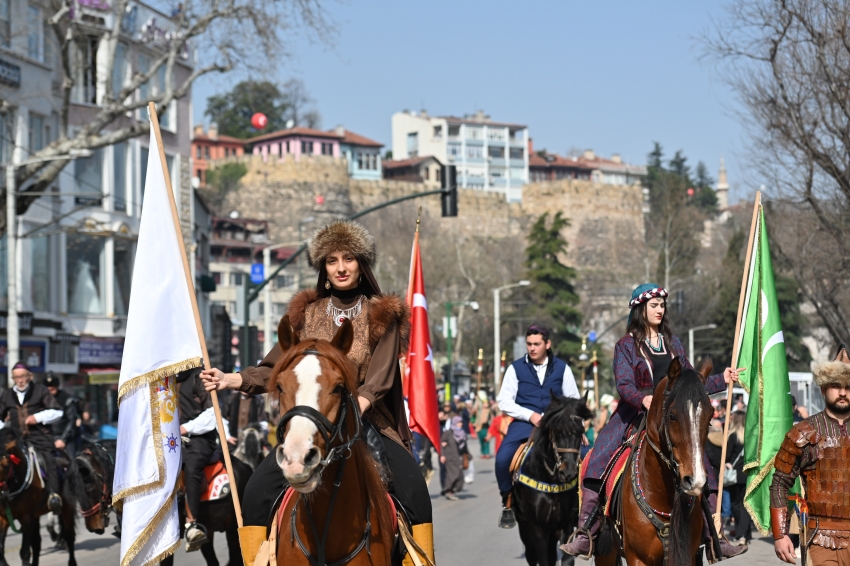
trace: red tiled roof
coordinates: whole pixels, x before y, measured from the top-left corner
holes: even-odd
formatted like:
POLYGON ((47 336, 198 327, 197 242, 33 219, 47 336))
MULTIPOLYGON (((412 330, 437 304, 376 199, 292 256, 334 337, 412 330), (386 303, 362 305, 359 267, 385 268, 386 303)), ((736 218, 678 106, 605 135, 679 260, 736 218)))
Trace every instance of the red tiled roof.
MULTIPOLYGON (((344 134, 339 142, 354 145, 373 147, 383 147, 383 144, 360 135, 348 130, 344 130, 344 134)), ((329 130, 330 133, 335 133, 335 130, 329 130)))
POLYGON ((195 135, 191 141, 201 141, 213 143, 223 142, 230 143, 234 143, 242 145, 247 141, 245 140, 230 136, 224 135, 220 135, 216 138, 212 138, 205 134, 195 135))
POLYGON ((329 132, 302 127, 294 127, 294 128, 277 131, 247 139, 245 143, 254 143, 267 140, 295 136, 304 136, 330 138, 339 140, 343 137, 332 131, 329 132))
POLYGON ((567 158, 554 154, 546 153, 546 158, 536 153, 532 153, 529 157, 529 167, 559 167, 585 170, 590 171, 597 168, 581 158, 567 158))
POLYGON ((434 156, 423 156, 401 160, 382 160, 382 165, 384 169, 394 169, 415 166, 432 159, 440 163, 434 156))

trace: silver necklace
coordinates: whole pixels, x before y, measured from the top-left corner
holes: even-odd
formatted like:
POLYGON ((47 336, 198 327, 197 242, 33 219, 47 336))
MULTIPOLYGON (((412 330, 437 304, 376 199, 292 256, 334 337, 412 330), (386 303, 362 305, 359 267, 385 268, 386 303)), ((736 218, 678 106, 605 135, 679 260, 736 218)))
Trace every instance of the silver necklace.
POLYGON ((352 307, 345 309, 341 309, 335 306, 332 301, 332 298, 329 299, 326 311, 327 315, 332 317, 336 326, 340 327, 345 319, 353 320, 355 318, 361 313, 364 296, 362 294, 357 303, 352 307))

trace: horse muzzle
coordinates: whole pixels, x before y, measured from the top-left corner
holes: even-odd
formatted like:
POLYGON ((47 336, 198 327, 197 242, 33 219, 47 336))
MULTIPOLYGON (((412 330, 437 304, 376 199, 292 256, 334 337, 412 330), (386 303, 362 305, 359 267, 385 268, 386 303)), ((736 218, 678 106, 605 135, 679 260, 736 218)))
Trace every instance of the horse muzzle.
POLYGON ((287 450, 286 444, 277 446, 275 455, 276 461, 288 483, 295 489, 302 493, 310 493, 318 486, 321 470, 321 453, 316 447, 310 447, 305 451, 287 450))
POLYGON ((693 496, 701 496, 705 483, 705 479, 704 474, 701 480, 690 475, 686 475, 681 478, 680 486, 683 493, 693 496))

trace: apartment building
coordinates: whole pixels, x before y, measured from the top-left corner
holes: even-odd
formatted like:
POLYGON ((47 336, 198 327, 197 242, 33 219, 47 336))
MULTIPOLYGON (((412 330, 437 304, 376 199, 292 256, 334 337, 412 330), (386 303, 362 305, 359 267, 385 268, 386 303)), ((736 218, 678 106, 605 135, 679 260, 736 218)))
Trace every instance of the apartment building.
POLYGON ((615 154, 608 158, 597 156, 593 150, 586 150, 580 155, 565 157, 544 151, 533 152, 533 146, 529 144, 530 157, 529 166, 530 182, 537 182, 554 181, 562 179, 581 179, 603 184, 619 186, 626 186, 640 184, 647 173, 646 167, 624 163, 620 154, 615 154))
POLYGON ((217 125, 212 124, 205 133, 203 124, 199 124, 194 127, 191 145, 193 179, 197 177, 199 185, 203 186, 207 183, 206 172, 210 166, 211 161, 242 156, 244 152, 245 140, 233 137, 219 134, 217 125))
POLYGON ((400 161, 418 157, 433 156, 442 163, 456 165, 458 186, 473 189, 503 192, 509 201, 521 201, 523 185, 529 182, 528 129, 526 125, 494 121, 482 111, 462 117, 446 116, 429 116, 425 111, 417 112, 403 111, 392 115, 392 144, 393 158, 400 161))

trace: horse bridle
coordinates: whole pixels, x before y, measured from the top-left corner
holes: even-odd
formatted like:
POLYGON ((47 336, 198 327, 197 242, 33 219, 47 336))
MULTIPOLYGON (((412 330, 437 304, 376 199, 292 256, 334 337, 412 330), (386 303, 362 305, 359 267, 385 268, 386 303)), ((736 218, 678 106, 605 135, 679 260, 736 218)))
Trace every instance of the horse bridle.
MULTIPOLYGON (((576 461, 577 465, 580 465, 580 448, 564 448, 557 446, 557 445, 550 429, 549 438, 555 457, 555 465, 554 470, 549 468, 548 463, 544 460, 543 462, 546 469, 552 476, 556 476, 557 472, 564 469, 566 465, 565 454, 576 454, 576 461)), ((571 415, 571 419, 581 421, 582 419, 577 415, 571 415)))
POLYGON ((672 442, 669 433, 669 417, 670 407, 669 405, 670 391, 665 388, 662 410, 662 425, 660 433, 663 435, 667 449, 670 455, 669 458, 654 444, 647 433, 645 436, 646 440, 662 461, 672 472, 674 486, 677 490, 681 489, 679 471, 679 464, 674 455, 672 442))
MULTIPOLYGON (((85 448, 74 459, 80 462, 90 471, 95 480, 94 490, 99 482, 101 486, 101 493, 100 500, 89 509, 81 509, 80 513, 85 518, 92 516, 99 512, 107 520, 112 507, 111 502, 111 498, 109 494, 108 483, 102 474, 98 473, 87 459, 79 457, 83 455, 91 456, 94 460, 94 455, 90 448, 85 448)), ((106 449, 106 448, 96 442, 95 446, 101 449, 109 458, 112 462, 112 457, 106 449)), ((86 486, 86 492, 90 491, 90 487, 86 486)))
MULTIPOLYGON (((314 424, 324 440, 327 454, 317 465, 319 474, 329 465, 336 461, 341 460, 334 482, 323 533, 319 536, 309 503, 302 493, 293 508, 290 517, 291 523, 291 540, 296 541, 301 550, 312 566, 340 566, 351 560, 365 547, 370 557, 371 519, 371 510, 368 497, 366 511, 366 525, 363 536, 357 547, 345 557, 328 565, 326 559, 326 545, 330 528, 330 524, 342 479, 345 465, 352 453, 351 447, 361 438, 361 416, 359 407, 352 394, 346 387, 341 385, 336 388, 342 397, 340 410, 334 423, 317 410, 309 406, 299 405, 289 410, 281 417, 276 433, 279 446, 283 443, 283 432, 288 422, 295 417, 304 417, 314 424), (299 502, 303 502, 314 537, 318 545, 317 555, 313 556, 301 539, 296 527, 296 516, 299 502), (347 439, 343 439, 344 428, 349 405, 351 405, 356 425, 354 434, 347 439), (330 446, 336 439, 340 440, 341 444, 330 446)), ((303 350, 302 355, 322 356, 316 349, 303 350)))

